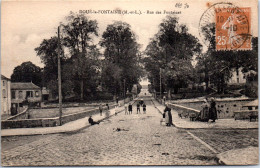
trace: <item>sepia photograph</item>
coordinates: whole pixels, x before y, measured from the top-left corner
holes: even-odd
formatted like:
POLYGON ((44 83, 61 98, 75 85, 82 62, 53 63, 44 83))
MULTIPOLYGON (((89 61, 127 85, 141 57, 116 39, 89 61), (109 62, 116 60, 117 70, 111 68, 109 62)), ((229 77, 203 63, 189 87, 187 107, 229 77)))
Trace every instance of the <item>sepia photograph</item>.
POLYGON ((95 0, 83 0, 79 1, 65 0, 46 1, 42 0, 2 0, 1 5, 1 138, 1 166, 13 167, 32 166, 187 166, 259 165, 258 103, 258 0, 231 0, 227 1, 215 0, 95 0))

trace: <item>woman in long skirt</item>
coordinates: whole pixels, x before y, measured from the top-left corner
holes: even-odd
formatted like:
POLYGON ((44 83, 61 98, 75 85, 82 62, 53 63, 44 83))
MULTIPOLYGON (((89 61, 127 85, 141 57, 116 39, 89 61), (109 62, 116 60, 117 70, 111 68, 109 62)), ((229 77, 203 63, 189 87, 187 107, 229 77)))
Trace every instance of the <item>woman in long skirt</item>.
POLYGON ((209 118, 209 104, 207 100, 205 99, 204 98, 204 103, 202 105, 202 110, 200 115, 201 121, 203 121, 208 122, 209 118))
POLYGON ((172 120, 171 107, 170 109, 167 103, 165 110, 164 109, 165 115, 165 120, 166 126, 170 126, 173 125, 172 120))

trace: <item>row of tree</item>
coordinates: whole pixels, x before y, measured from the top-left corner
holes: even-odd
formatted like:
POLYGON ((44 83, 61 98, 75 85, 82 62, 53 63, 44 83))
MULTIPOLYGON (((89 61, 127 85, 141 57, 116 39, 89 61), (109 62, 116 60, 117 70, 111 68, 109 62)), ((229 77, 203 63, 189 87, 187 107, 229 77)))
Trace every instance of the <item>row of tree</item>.
MULTIPOLYGON (((202 46, 197 38, 190 34, 188 28, 184 25, 179 23, 179 19, 176 17, 168 16, 159 26, 159 31, 151 40, 145 51, 147 57, 144 58, 145 67, 148 72, 148 77, 151 83, 151 90, 155 90, 157 92, 167 92, 169 97, 171 97, 172 90, 176 93, 178 93, 179 88, 184 88, 188 86, 188 84, 199 84, 205 82, 207 90, 209 87, 209 82, 218 93, 223 93, 231 76, 234 68, 237 72, 240 67, 243 73, 252 71, 258 72, 257 64, 258 38, 252 37, 248 37, 252 39, 252 50, 241 50, 219 51, 215 50, 215 25, 211 24, 204 26, 201 31, 205 40, 209 45, 206 52, 202 54, 202 46), (196 62, 195 67, 192 63, 196 62)), ((257 80, 257 74, 255 74, 253 79, 257 80)))
MULTIPOLYGON (((158 92, 168 92, 169 98, 173 93, 178 93, 179 89, 187 87, 190 84, 198 84, 205 82, 207 88, 209 88, 209 82, 219 94, 224 92, 227 82, 231 76, 234 69, 238 71, 241 67, 243 72, 258 71, 257 63, 258 43, 258 38, 252 37, 252 50, 243 51, 239 50, 221 51, 215 50, 215 25, 211 24, 204 26, 201 31, 205 41, 209 44, 206 52, 202 53, 202 46, 197 38, 190 33, 187 26, 179 23, 178 17, 172 16, 166 17, 159 25, 159 30, 150 41, 144 53, 140 53, 140 46, 137 42, 135 33, 131 30, 131 26, 123 22, 115 22, 107 26, 106 30, 104 31, 98 44, 94 45, 93 42, 94 38, 99 36, 98 31, 98 24, 96 20, 92 20, 86 16, 77 14, 71 12, 66 18, 65 22, 61 24, 62 31, 60 40, 62 73, 62 90, 64 96, 75 94, 82 99, 93 96, 97 93, 98 88, 117 96, 132 90, 134 85, 139 83, 140 77, 147 75, 152 87, 151 90, 158 92)), ((44 64, 43 70, 29 62, 27 62, 15 68, 11 79, 14 81, 31 81, 41 86, 46 86, 57 95, 57 74, 58 37, 54 36, 49 39, 44 39, 39 47, 35 48, 36 53, 41 59, 44 64), (30 68, 23 68, 26 66, 30 68)), ((257 74, 249 76, 253 80, 257 80, 257 74)), ((136 89, 140 92, 140 85, 136 89)))
MULTIPOLYGON (((115 22, 107 27, 98 45, 104 50, 104 54, 101 54, 99 46, 93 43, 94 38, 99 36, 98 31, 98 24, 96 20, 92 20, 88 17, 84 15, 71 12, 66 18, 64 23, 60 23, 61 33, 59 40, 58 36, 54 36, 49 39, 44 39, 41 43, 39 47, 35 48, 36 53, 44 64, 44 68, 42 69, 29 62, 24 63, 14 69, 14 73, 11 77, 12 81, 17 81, 32 82, 40 86, 45 86, 52 91, 54 95, 58 95, 58 85, 57 81, 58 75, 58 47, 60 47, 61 63, 62 88, 63 96, 75 95, 81 99, 85 99, 95 96, 95 95, 99 89, 117 96, 124 94, 127 90, 131 91, 134 85, 139 83, 143 71, 141 67, 138 63, 141 58, 140 51, 139 53, 140 46, 136 41, 136 37, 129 24, 122 22, 115 22)), ((137 90, 140 91, 140 84, 137 90)))

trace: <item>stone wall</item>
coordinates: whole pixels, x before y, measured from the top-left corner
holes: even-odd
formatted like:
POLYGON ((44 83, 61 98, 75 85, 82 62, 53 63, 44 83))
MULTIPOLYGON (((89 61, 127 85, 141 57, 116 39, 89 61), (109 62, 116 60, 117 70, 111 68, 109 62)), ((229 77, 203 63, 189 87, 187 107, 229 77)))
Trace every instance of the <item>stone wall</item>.
MULTIPOLYGON (((23 128, 42 127, 51 127, 60 125, 59 117, 52 118, 36 119, 24 119, 23 117, 27 115, 25 111, 22 115, 20 112, 20 116, 16 116, 22 118, 17 118, 14 120, 7 120, 1 121, 1 129, 16 128, 23 128)), ((82 118, 87 117, 91 115, 99 114, 99 108, 94 108, 96 109, 87 110, 82 112, 66 115, 62 116, 62 124, 68 123, 68 122, 76 120, 82 118)), ((111 104, 110 107, 111 110, 113 108, 117 105, 115 104, 111 104)), ((131 100, 126 98, 125 103, 127 103, 131 100)), ((123 101, 121 101, 121 105, 123 105, 123 101)), ((105 110, 107 110, 107 107, 104 107, 105 110)))
MULTIPOLYGON (((234 112, 242 110, 242 106, 254 100, 252 99, 242 99, 240 100, 217 100, 216 103, 217 112, 218 118, 230 118, 234 117, 234 112)), ((200 111, 201 110, 202 110, 201 106, 203 103, 203 101, 197 101, 193 102, 188 102, 182 103, 178 103, 176 104, 184 106, 186 107, 195 109, 200 111)))

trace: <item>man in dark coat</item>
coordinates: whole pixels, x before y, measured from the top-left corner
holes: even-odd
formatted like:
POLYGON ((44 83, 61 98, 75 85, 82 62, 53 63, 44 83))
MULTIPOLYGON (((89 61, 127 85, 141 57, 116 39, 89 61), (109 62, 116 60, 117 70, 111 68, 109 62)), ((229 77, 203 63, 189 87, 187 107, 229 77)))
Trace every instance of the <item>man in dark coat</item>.
POLYGON ((146 105, 147 104, 143 103, 143 112, 145 115, 146 111, 146 105))
POLYGON ((132 106, 130 102, 128 108, 129 114, 132 114, 132 106))

